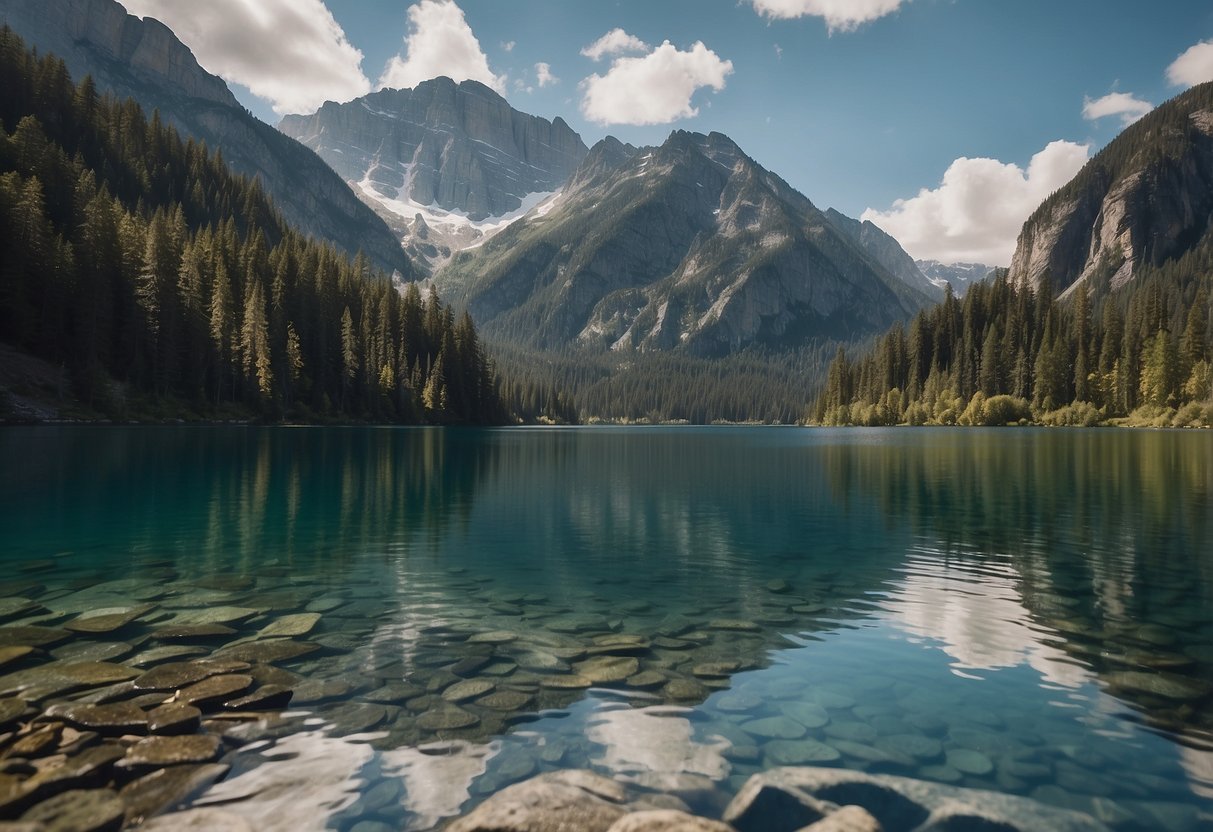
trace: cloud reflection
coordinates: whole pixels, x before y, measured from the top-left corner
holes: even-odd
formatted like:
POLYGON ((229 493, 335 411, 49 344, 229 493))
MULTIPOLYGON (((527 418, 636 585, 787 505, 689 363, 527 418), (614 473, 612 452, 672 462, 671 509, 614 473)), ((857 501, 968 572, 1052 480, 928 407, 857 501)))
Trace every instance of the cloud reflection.
POLYGON ((994 670, 1028 665, 1038 672, 1045 682, 1074 689, 1089 681, 1089 673, 1058 648, 1045 643, 1048 638, 1061 638, 1032 620, 1018 587, 1022 578, 1011 565, 992 562, 967 562, 936 551, 914 553, 906 559, 905 576, 888 595, 886 605, 891 619, 907 633, 940 642, 945 653, 953 659, 954 670, 994 670))

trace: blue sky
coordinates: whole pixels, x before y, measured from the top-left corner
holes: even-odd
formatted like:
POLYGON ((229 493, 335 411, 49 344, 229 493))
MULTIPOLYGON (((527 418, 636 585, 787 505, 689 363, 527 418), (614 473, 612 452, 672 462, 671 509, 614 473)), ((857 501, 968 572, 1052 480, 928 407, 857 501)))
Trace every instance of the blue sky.
POLYGON ((779 174, 820 206, 874 219, 918 256, 1006 258, 1008 232, 1043 194, 1064 183, 1085 158, 1117 135, 1127 120, 1213 74, 1213 34, 1213 3, 1182 0, 686 0, 260 0, 257 21, 240 23, 247 0, 128 0, 128 9, 162 18, 193 48, 203 65, 228 79, 246 107, 272 124, 285 112, 316 107, 316 97, 351 98, 388 80, 408 82, 449 62, 451 74, 488 75, 515 108, 547 117, 563 116, 589 145, 609 133, 634 144, 660 143, 673 128, 725 132, 760 163, 779 174), (635 49, 591 59, 582 50, 616 27, 631 36, 635 49), (438 30, 439 6, 464 22, 480 52, 469 54, 459 32, 438 30), (655 59, 596 89, 584 79, 609 76, 616 61, 637 61, 655 59), (679 87, 657 94, 672 73, 697 86, 687 99, 679 87), (966 211, 972 225, 1000 225, 997 233, 946 219, 957 211, 966 211), (540 86, 535 65, 542 63, 555 80, 540 86), (657 95, 642 116, 624 111, 657 95), (953 165, 961 158, 998 160, 986 165, 953 165), (1167 71, 1179 56, 1195 47, 1178 70, 1167 71), (384 79, 385 66, 395 58, 399 72, 384 79), (1005 200, 985 218, 986 200, 1005 200), (258 40, 257 26, 278 34, 258 40), (938 195, 913 202, 923 188, 938 195), (240 24, 242 38, 223 30, 240 24), (1112 93, 1123 94, 1087 108, 1112 93), (946 173, 953 186, 940 188, 946 173))

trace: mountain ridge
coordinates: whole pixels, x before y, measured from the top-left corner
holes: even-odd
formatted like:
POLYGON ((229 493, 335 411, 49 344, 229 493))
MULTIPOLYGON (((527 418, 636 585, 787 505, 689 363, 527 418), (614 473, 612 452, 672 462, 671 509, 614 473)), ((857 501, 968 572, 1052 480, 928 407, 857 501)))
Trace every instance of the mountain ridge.
POLYGON ((588 152, 579 135, 559 116, 550 120, 514 109, 504 98, 480 82, 439 77, 406 89, 383 89, 345 103, 327 102, 312 115, 287 115, 278 128, 318 153, 391 227, 414 258, 431 267, 442 265, 454 252, 477 244, 558 191, 588 152))
POLYGON ((751 344, 778 347, 816 336, 851 336, 875 331, 920 309, 930 298, 892 275, 799 192, 752 160, 728 136, 675 130, 661 146, 631 149, 610 138, 596 144, 555 203, 514 223, 476 250, 459 255, 434 278, 441 290, 466 303, 490 334, 514 337, 538 347, 577 346, 595 349, 682 349, 701 355, 728 354, 751 344))

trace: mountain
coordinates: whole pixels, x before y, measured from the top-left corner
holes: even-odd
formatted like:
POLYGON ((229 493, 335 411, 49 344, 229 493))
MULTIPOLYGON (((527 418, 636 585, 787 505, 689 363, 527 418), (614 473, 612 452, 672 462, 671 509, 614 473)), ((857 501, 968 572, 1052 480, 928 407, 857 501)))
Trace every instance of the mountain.
POLYGON ((517 343, 546 348, 577 345, 594 349, 683 350, 694 355, 722 355, 756 344, 777 349, 799 346, 812 337, 849 339, 880 331, 930 302, 929 297, 899 280, 791 186, 753 161, 726 135, 675 131, 662 146, 634 149, 609 138, 595 144, 560 196, 515 222, 482 246, 457 256, 434 280, 452 301, 463 301, 489 334, 517 343))
POLYGON ((1055 292, 1063 292, 1081 281, 1090 281, 1096 289, 1118 288, 1129 283, 1144 266, 1158 266, 1189 251, 1208 234, 1213 213, 1213 82, 1196 86, 1164 104, 1130 126, 1097 155, 1071 181, 1043 203, 1026 222, 1019 236, 1010 271, 1011 280, 1025 280, 1035 288, 1048 281, 1055 292))
POLYGON ((929 281, 942 291, 947 285, 951 285, 956 296, 962 298, 969 287, 989 277, 994 267, 984 264, 959 262, 946 264, 933 260, 918 260, 916 265, 929 281))
POLYGON ((61 56, 74 78, 92 75, 99 89, 122 98, 133 97, 149 113, 154 109, 184 134, 206 142, 211 149, 219 148, 236 173, 259 177, 288 222, 303 232, 331 242, 350 254, 362 249, 379 268, 411 277, 413 270, 391 229, 353 194, 339 176, 311 151, 252 116, 237 102, 223 81, 200 67, 191 52, 166 26, 151 18, 139 19, 112 0, 0 0, 0 24, 7 24, 32 47, 61 56))
POLYGON ((830 207, 825 213, 826 218, 840 231, 845 234, 897 278, 936 301, 943 299, 943 285, 932 280, 922 272, 918 265, 904 250, 896 240, 871 222, 866 220, 862 222, 844 215, 830 207))
POLYGON ((444 264, 453 252, 478 244, 558 191, 588 152, 580 137, 559 117, 551 121, 515 110, 499 95, 481 83, 440 77, 407 89, 385 89, 347 103, 328 102, 313 115, 284 117, 278 128, 315 151, 385 219, 415 257, 433 266, 444 264))

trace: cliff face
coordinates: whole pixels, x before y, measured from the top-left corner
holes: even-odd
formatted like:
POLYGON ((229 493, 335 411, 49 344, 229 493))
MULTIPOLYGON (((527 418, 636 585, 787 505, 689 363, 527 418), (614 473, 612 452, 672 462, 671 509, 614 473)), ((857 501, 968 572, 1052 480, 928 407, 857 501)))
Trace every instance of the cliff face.
POLYGON ((1025 224, 1019 237, 1010 272, 1011 280, 1025 280, 1037 289, 1048 281, 1055 292, 1065 292, 1082 280, 1117 288, 1131 281, 1136 270, 1143 264, 1155 265, 1182 255, 1204 235, 1213 219, 1213 84, 1203 84, 1166 103, 1129 128, 1097 155, 1073 180, 1046 201, 1025 224))
POLYGON ((115 0, 0 0, 0 19, 40 52, 52 52, 64 60, 74 79, 92 75, 100 90, 122 97, 132 97, 147 110, 159 109, 162 118, 184 133, 221 150, 233 169, 242 174, 259 177, 286 219, 299 230, 328 241, 352 255, 361 248, 381 268, 410 276, 415 272, 392 232, 375 213, 358 200, 342 180, 315 154, 252 116, 239 104, 223 81, 201 68, 190 51, 166 26, 153 19, 132 17, 115 0))
POLYGON ((845 234, 891 273, 903 282, 922 292, 934 300, 942 300, 944 295, 942 286, 931 280, 896 240, 871 222, 853 219, 831 208, 825 212, 826 218, 840 231, 845 234))
POLYGON ((501 96, 476 81, 455 82, 443 77, 419 83, 414 89, 386 89, 345 104, 327 103, 312 116, 285 116, 278 128, 317 152, 385 219, 414 256, 437 267, 452 253, 482 242, 542 199, 559 190, 588 152, 580 137, 559 117, 551 121, 514 110, 501 96))
POLYGON ((609 138, 595 146, 558 198, 505 229, 485 245, 455 258, 435 279, 444 294, 462 296, 486 331, 498 337, 535 347, 573 345, 590 349, 682 350, 700 355, 722 355, 756 344, 779 348, 795 346, 814 336, 848 337, 880 331, 929 302, 929 297, 899 280, 793 188, 748 158, 727 136, 677 132, 661 146, 635 150, 609 138))

